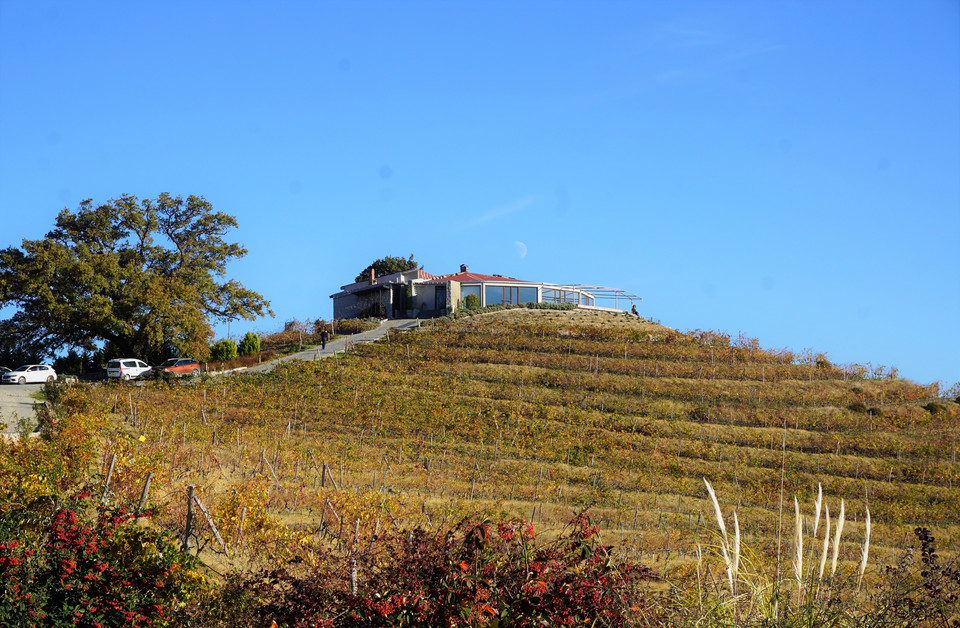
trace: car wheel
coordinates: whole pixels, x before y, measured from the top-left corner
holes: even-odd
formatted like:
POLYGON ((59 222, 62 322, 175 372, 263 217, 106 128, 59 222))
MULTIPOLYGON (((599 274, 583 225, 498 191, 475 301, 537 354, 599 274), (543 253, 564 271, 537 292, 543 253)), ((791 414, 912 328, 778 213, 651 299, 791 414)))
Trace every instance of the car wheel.
POLYGON ((123 374, 122 377, 123 380, 127 381, 130 379, 130 375, 128 374, 123 374))
POLYGON ((195 376, 196 376, 200 374, 200 370, 196 368, 192 370, 192 374, 195 376))
POLYGON ((23 385, 26 383, 25 377, 21 376, 18 380, 18 384, 23 385))
POLYGON ((53 376, 49 376, 46 378, 46 382, 49 382, 47 383, 54 381, 54 377, 53 376))

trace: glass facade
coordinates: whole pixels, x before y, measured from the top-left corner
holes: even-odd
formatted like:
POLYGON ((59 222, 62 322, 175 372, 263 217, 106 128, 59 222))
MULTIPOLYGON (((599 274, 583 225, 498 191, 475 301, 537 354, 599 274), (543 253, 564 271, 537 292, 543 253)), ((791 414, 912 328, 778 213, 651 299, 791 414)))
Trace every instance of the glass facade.
POLYGON ((491 305, 500 304, 513 305, 538 302, 537 288, 533 287, 525 287, 506 285, 487 285, 485 288, 485 305, 491 305))
POLYGON ((546 303, 564 303, 591 306, 595 304, 595 298, 587 293, 574 289, 566 289, 545 287, 521 286, 505 284, 483 284, 461 285, 461 300, 465 301, 468 294, 475 294, 482 299, 482 303, 486 306, 503 304, 512 305, 541 302, 546 303))
POLYGON ((571 290, 544 288, 543 293, 542 302, 547 303, 565 303, 578 304, 580 292, 571 290))

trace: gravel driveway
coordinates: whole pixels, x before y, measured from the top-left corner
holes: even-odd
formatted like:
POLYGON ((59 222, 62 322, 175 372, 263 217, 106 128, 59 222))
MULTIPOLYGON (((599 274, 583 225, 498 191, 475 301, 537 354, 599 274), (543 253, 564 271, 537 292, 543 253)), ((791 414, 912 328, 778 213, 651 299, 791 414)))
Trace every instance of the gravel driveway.
POLYGON ((34 405, 37 401, 35 395, 43 389, 43 383, 18 385, 14 384, 0 384, 0 422, 5 423, 2 432, 5 437, 11 436, 16 437, 18 432, 17 427, 18 419, 29 419, 32 425, 36 424, 34 405))

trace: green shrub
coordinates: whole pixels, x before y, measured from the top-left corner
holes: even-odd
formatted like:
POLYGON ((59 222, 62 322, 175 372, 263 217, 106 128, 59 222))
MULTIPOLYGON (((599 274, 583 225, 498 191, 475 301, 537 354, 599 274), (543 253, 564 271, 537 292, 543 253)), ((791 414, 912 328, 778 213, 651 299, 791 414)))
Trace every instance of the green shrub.
POLYGON ((210 357, 211 361, 220 362, 225 362, 236 358, 238 354, 238 349, 237 344, 233 341, 228 339, 224 339, 219 341, 210 347, 210 357))
POLYGON ((247 332, 240 342, 237 348, 240 356, 250 356, 260 352, 260 341, 259 336, 251 332, 247 332))
POLYGON ((855 401, 847 406, 849 410, 859 413, 864 413, 869 412, 865 404, 859 401, 855 401))
POLYGON ((571 303, 553 303, 545 302, 541 303, 529 302, 524 305, 527 309, 549 310, 572 310, 577 309, 578 305, 571 303))
POLYGON ((52 381, 48 381, 44 383, 42 391, 42 396, 44 400, 54 404, 60 403, 62 396, 62 390, 63 382, 61 381, 56 380, 52 381))
POLYGON ((475 310, 480 308, 480 300, 479 295, 475 294, 468 294, 464 301, 466 309, 475 310))
POLYGON ((337 334, 354 334, 375 329, 380 325, 379 320, 375 319, 341 319, 334 322, 334 332, 337 334))

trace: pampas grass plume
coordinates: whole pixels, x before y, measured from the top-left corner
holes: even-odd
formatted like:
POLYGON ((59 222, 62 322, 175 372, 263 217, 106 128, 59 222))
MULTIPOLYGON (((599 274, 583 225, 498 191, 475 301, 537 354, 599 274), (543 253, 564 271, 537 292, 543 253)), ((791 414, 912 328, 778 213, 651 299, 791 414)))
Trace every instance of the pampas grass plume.
POLYGON ((871 520, 868 506, 866 509, 865 524, 865 535, 861 561, 859 571, 857 585, 858 590, 859 590, 866 567, 867 566, 871 532, 871 520))
POLYGON ((825 504, 825 531, 822 548, 819 569, 818 581, 822 581, 828 555, 830 531, 830 521, 829 506, 825 504))
POLYGON ((835 534, 831 568, 831 578, 833 578, 836 571, 841 537, 845 519, 844 501, 842 498, 841 501, 840 512, 838 518, 837 526, 835 534))
POLYGON ((722 512, 713 488, 707 479, 703 478, 705 484, 712 503, 714 508, 716 518, 721 532, 722 538, 720 546, 724 560, 727 566, 727 572, 731 595, 735 595, 737 572, 739 566, 740 538, 738 519, 736 513, 734 513, 735 534, 733 547, 729 548, 729 542, 725 524, 723 519, 722 512))
POLYGON ((803 522, 797 498, 794 496, 795 510, 795 575, 799 586, 802 586, 803 573, 802 568, 803 536, 803 522))
POLYGON ((818 482, 818 491, 817 496, 815 500, 815 518, 813 532, 813 536, 816 538, 821 514, 822 494, 822 484, 818 482))

